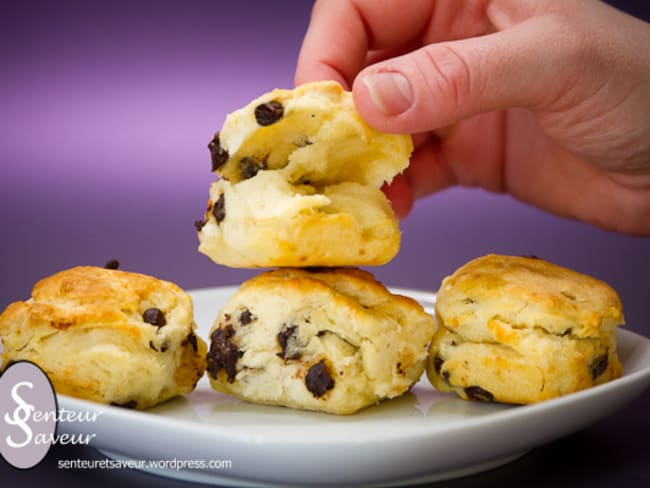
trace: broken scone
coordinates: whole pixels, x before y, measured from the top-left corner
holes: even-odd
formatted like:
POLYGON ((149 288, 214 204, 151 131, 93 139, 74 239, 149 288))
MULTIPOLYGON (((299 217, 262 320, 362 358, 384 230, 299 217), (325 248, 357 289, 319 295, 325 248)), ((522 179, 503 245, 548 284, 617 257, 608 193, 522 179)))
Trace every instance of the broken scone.
POLYGON ((521 404, 533 403, 578 391, 620 377, 623 369, 617 356, 615 328, 623 323, 622 307, 617 293, 604 282, 537 258, 489 255, 469 262, 443 281, 436 299, 436 315, 439 327, 434 336, 427 365, 427 375, 437 390, 454 392, 466 399, 521 404))
POLYGON ((314 266, 379 265, 388 262, 397 254, 400 244, 400 232, 397 219, 380 187, 408 167, 412 146, 411 136, 380 133, 370 128, 355 110, 350 94, 333 81, 304 84, 292 90, 276 89, 258 98, 245 107, 228 115, 222 129, 211 142, 212 168, 221 178, 211 185, 208 207, 203 220, 196 223, 200 243, 199 250, 219 264, 242 268, 291 266, 297 267, 314 266))
POLYGON ((4 348, 2 363, 5 368, 11 361, 28 360, 37 364, 45 371, 57 393, 108 404, 144 409, 175 396, 191 392, 205 371, 206 343, 196 336, 191 298, 173 283, 140 274, 96 267, 76 267, 55 274, 38 282, 34 287, 30 299, 9 305, 0 317, 0 334, 4 348))
POLYGON ((435 321, 417 302, 409 298, 392 294, 368 272, 356 269, 301 269, 285 268, 264 273, 244 283, 222 309, 210 333, 210 347, 207 357, 207 370, 211 384, 216 390, 252 402, 339 414, 350 414, 384 399, 393 398, 405 393, 420 377, 424 370, 427 348, 435 328, 435 321))

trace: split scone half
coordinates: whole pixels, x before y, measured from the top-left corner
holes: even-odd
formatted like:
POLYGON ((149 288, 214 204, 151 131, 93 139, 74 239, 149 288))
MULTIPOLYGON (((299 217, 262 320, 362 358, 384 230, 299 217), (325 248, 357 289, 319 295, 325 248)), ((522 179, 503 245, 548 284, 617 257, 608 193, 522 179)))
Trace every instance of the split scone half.
POLYGON ((400 244, 399 225, 389 202, 381 190, 382 185, 389 182, 406 168, 413 148, 410 136, 381 133, 370 128, 355 110, 351 94, 332 81, 307 83, 292 90, 276 89, 254 100, 244 107, 228 115, 221 130, 210 143, 213 170, 221 177, 211 185, 207 210, 203 220, 197 222, 199 250, 217 263, 236 268, 379 265, 388 262, 397 254, 400 244))
POLYGON ((617 294, 607 283, 537 258, 489 255, 469 262, 443 281, 436 299, 436 316, 439 328, 434 335, 427 364, 427 374, 434 387, 440 391, 455 392, 465 399, 521 404, 537 402, 574 392, 615 379, 622 374, 622 366, 617 356, 615 330, 623 321, 622 305, 617 294))
POLYGON ((357 269, 304 269, 284 268, 264 273, 244 283, 222 309, 210 333, 210 346, 207 358, 208 377, 215 390, 252 402, 339 414, 350 414, 386 399, 402 395, 418 380, 424 371, 427 349, 435 328, 434 319, 414 299, 392 294, 368 272, 357 269))
POLYGON ((205 371, 206 343, 195 335, 192 299, 175 284, 142 274, 89 266, 67 269, 40 281, 34 286, 30 300, 11 303, 0 316, 0 336, 4 348, 2 363, 4 367, 14 361, 28 360, 40 366, 48 376, 56 392, 96 402, 140 409, 144 409, 175 396, 191 392, 205 371))

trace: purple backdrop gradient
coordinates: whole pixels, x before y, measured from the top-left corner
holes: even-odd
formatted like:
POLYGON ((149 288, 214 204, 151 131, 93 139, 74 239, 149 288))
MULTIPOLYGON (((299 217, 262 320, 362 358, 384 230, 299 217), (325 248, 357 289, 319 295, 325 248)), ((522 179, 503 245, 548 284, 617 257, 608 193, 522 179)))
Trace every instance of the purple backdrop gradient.
MULTIPOLYGON (((0 194, 1 254, 0 310, 12 301, 27 298, 35 281, 56 271, 79 264, 102 265, 111 258, 119 259, 123 269, 147 273, 176 282, 186 289, 238 283, 258 272, 228 269, 214 264, 198 252, 193 222, 202 216, 212 176, 206 144, 228 113, 274 87, 292 87, 296 57, 309 17, 311 2, 304 0, 272 2, 262 0, 241 2, 211 1, 172 2, 133 1, 4 2, 0 8, 0 194)), ((502 195, 457 187, 419 201, 412 215, 403 222, 403 244, 399 256, 387 266, 372 269, 381 280, 390 285, 435 290, 443 277, 465 261, 486 253, 534 254, 606 280, 618 290, 624 302, 629 328, 649 337, 650 239, 610 233, 543 213, 502 195)), ((639 2, 629 2, 639 15, 639 2)))

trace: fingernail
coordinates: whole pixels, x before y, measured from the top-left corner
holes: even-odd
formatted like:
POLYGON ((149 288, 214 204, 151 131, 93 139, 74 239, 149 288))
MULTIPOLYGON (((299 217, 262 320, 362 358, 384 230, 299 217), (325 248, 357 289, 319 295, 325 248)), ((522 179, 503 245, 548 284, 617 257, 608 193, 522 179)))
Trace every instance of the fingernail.
POLYGON ((362 79, 368 90, 372 100, 382 113, 389 116, 397 115, 406 111, 413 105, 413 93, 410 83, 406 77, 398 72, 378 72, 367 75, 362 79))

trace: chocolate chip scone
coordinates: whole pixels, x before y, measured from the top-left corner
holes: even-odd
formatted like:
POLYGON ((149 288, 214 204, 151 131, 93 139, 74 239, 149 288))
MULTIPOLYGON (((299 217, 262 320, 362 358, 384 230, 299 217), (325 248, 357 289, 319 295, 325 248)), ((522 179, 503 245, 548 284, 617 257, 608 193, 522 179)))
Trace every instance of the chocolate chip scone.
POLYGON ((211 185, 208 207, 203 220, 196 222, 200 244, 199 250, 219 264, 243 268, 291 266, 353 266, 385 264, 395 256, 400 247, 400 232, 397 219, 380 187, 408 167, 412 144, 410 136, 380 133, 370 128, 355 110, 351 95, 333 81, 304 84, 292 90, 276 89, 256 99, 243 108, 228 115, 222 129, 211 142, 212 168, 221 178, 211 185))
POLYGON ((435 329, 435 321, 415 300, 392 294, 369 273, 356 269, 300 269, 286 268, 264 273, 244 283, 222 309, 210 333, 210 347, 207 357, 208 376, 215 390, 252 402, 339 414, 350 414, 384 399, 397 397, 407 391, 424 371, 427 348, 435 329))
POLYGON ((10 304, 0 316, 0 335, 4 348, 2 365, 6 366, 13 361, 30 360, 44 369, 58 393, 102 403, 144 409, 175 396, 191 392, 205 371, 206 343, 194 333, 193 308, 191 298, 173 283, 140 274, 96 267, 76 267, 55 274, 38 282, 34 287, 30 299, 10 304))
POLYGON ((537 258, 489 255, 469 262, 443 281, 436 299, 436 316, 439 328, 434 335, 427 364, 427 374, 434 387, 441 391, 454 392, 466 399, 521 404, 538 402, 581 390, 619 377, 622 373, 622 366, 617 356, 615 330, 623 321, 622 307, 617 292, 604 282, 537 258))

